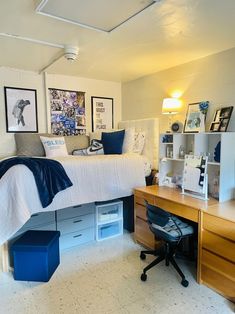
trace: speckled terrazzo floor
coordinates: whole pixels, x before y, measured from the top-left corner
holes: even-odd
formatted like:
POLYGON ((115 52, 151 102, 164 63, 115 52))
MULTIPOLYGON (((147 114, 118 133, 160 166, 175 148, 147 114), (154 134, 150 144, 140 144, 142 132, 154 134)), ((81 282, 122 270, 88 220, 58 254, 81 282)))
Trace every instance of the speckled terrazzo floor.
POLYGON ((140 261, 139 256, 140 246, 134 243, 130 234, 125 234, 123 236, 74 248, 63 253, 61 257, 61 264, 51 279, 49 283, 18 282, 14 281, 11 275, 0 274, 0 314, 29 314, 34 313, 45 314, 64 313, 68 314, 79 313, 83 314, 90 313, 136 314, 153 313, 165 314, 191 313, 214 314, 235 313, 235 305, 229 302, 222 297, 206 287, 196 283, 194 277, 195 270, 192 264, 184 261, 178 261, 191 283, 188 288, 182 287, 176 274, 172 268, 165 267, 163 263, 149 272, 148 281, 143 283, 139 278, 142 269, 152 258, 148 257, 146 261, 140 261))

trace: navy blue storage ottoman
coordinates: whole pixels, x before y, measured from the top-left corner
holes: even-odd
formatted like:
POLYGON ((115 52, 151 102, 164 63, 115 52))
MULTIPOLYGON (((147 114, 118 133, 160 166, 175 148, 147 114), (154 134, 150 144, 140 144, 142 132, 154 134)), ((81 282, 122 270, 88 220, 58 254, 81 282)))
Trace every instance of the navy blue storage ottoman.
POLYGON ((14 279, 24 281, 34 281, 47 282, 51 277, 58 266, 60 262, 59 249, 59 241, 60 231, 49 231, 29 230, 22 235, 11 247, 13 257, 14 267, 14 279))

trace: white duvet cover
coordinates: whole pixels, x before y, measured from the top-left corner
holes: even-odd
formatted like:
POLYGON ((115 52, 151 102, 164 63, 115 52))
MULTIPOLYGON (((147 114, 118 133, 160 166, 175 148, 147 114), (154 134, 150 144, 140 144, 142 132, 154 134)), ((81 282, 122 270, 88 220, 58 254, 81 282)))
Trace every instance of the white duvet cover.
POLYGON ((0 245, 9 239, 16 231, 20 229, 33 214, 38 212, 51 211, 57 210, 63 208, 96 201, 104 201, 131 195, 134 188, 145 185, 145 178, 146 158, 142 156, 130 154, 118 155, 82 156, 72 156, 56 158, 63 166, 74 186, 58 193, 51 204, 47 208, 42 208, 33 174, 25 165, 17 165, 10 168, 0 180, 0 245))

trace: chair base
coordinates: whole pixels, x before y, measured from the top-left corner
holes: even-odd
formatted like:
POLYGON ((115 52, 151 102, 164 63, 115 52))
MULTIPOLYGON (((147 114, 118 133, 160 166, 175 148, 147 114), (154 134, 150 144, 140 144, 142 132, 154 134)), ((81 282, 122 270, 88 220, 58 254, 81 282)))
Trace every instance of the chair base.
POLYGON ((177 245, 170 245, 167 241, 164 246, 163 245, 160 249, 153 251, 148 250, 144 251, 141 251, 140 256, 141 259, 144 260, 146 259, 146 254, 151 255, 157 256, 157 258, 153 260, 150 264, 143 269, 143 273, 141 274, 141 278, 142 282, 147 280, 147 276, 146 272, 162 261, 165 260, 166 267, 167 266, 172 265, 180 276, 181 278, 181 282, 182 286, 187 287, 189 283, 186 279, 183 273, 176 262, 174 258, 174 256, 177 245))

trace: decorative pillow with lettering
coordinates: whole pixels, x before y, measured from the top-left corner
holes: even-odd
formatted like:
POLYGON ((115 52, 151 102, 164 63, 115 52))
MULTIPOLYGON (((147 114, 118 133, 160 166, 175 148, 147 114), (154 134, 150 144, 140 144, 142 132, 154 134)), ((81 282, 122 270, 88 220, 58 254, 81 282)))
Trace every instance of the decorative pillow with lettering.
POLYGON ((103 146, 100 140, 93 139, 90 146, 84 149, 78 149, 73 151, 72 154, 73 155, 87 156, 96 155, 103 155, 104 153, 103 146))
POLYGON ((46 137, 40 136, 41 141, 43 145, 46 155, 46 157, 53 158, 53 157, 68 156, 67 148, 66 146, 64 137, 46 137))

